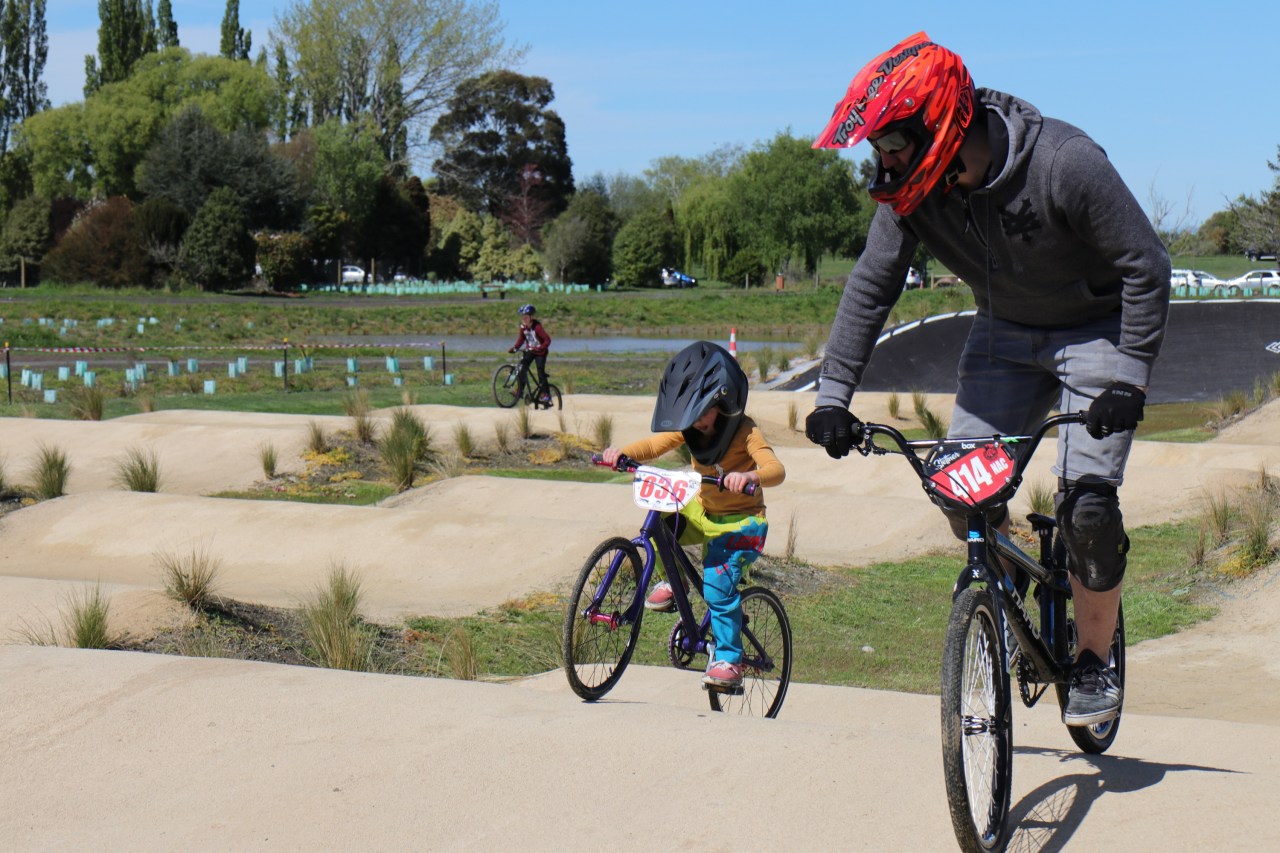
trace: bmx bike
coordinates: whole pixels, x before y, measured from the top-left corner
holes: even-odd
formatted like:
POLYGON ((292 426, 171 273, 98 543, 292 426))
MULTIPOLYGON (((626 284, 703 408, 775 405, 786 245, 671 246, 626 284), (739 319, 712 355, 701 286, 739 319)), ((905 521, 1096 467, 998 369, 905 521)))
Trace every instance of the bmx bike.
MULTIPOLYGON (((563 665, 571 689, 586 702, 602 698, 618 683, 635 651, 645 610, 645 595, 660 557, 670 583, 678 615, 667 641, 668 660, 677 669, 705 671, 698 659, 711 654, 714 644, 709 612, 696 617, 689 590, 702 594, 702 580, 664 517, 693 500, 703 482, 720 486, 720 477, 705 477, 692 471, 672 471, 646 466, 622 455, 615 469, 632 472, 634 501, 648 512, 636 538, 613 537, 600 543, 585 561, 574 585, 563 625, 563 665)), ((712 710, 751 716, 775 717, 783 704, 791 676, 792 636, 788 617, 778 596, 762 586, 751 586, 741 591, 743 686, 734 689, 704 686, 712 710)))
POLYGON ((502 364, 495 372, 492 381, 493 394, 496 404, 503 408, 512 408, 522 401, 534 409, 563 409, 562 394, 558 386, 548 382, 547 387, 548 398, 538 399, 536 382, 529 382, 528 369, 519 362, 502 364))
MULTIPOLYGON (((1002 851, 1009 841, 1008 817, 1011 795, 1013 744, 1011 674, 1016 678, 1021 703, 1031 708, 1052 685, 1060 707, 1065 707, 1077 641, 1066 549, 1055 518, 1035 513, 1027 516, 1039 545, 1039 560, 1033 559, 985 519, 983 508, 1010 500, 1021 484, 1027 466, 1046 432, 1061 425, 1085 422, 1085 412, 1051 416, 1029 436, 992 436, 970 439, 908 440, 894 427, 866 423, 864 440, 856 448, 863 456, 895 453, 905 457, 934 501, 966 512, 968 560, 954 587, 952 607, 944 641, 941 675, 941 713, 944 778, 954 831, 963 850, 1002 851), (895 448, 875 444, 875 436, 885 436, 895 448), (1036 620, 1028 608, 1035 604, 1036 620)), ((1066 727, 1080 750, 1093 754, 1105 752, 1117 737, 1120 715, 1095 725, 1066 727)), ((1107 661, 1123 688, 1125 671, 1125 630, 1121 608, 1107 661)))

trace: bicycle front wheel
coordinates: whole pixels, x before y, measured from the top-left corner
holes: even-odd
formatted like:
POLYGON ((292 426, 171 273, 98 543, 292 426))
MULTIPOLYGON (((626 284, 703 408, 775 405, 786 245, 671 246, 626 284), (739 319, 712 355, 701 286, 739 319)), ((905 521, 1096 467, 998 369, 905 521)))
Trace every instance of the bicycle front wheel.
POLYGON ((945 638, 941 679, 941 713, 944 778, 954 830, 961 849, 968 851, 1002 850, 1008 841, 1006 823, 1011 794, 1012 768, 1012 715, 1009 677, 1003 667, 991 595, 985 590, 969 587, 955 598, 945 638))
POLYGON ((504 408, 511 408, 519 401, 518 388, 518 367, 509 363, 499 367, 495 372, 492 383, 494 399, 498 406, 504 408))
POLYGON ((743 617, 742 637, 743 655, 743 687, 740 695, 713 689, 707 691, 711 710, 747 716, 776 717, 784 701, 791 676, 792 658, 792 635, 789 620, 779 598, 770 590, 760 587, 751 587, 742 592, 741 601, 743 617))
POLYGON ((565 672, 571 689, 584 700, 593 701, 605 695, 619 680, 633 653, 639 635, 644 609, 640 600, 641 559, 633 542, 616 536, 598 545, 585 562, 575 583, 563 624, 562 648, 565 672))

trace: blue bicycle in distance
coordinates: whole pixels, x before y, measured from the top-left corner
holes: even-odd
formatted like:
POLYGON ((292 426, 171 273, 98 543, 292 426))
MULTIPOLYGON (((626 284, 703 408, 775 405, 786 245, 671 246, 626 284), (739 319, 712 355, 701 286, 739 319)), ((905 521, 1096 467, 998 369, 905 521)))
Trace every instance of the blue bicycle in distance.
MULTIPOLYGON (((668 660, 677 669, 705 671, 704 660, 715 648, 709 613, 696 615, 690 589, 702 596, 702 577, 676 539, 674 531, 663 518, 693 500, 703 482, 719 486, 719 477, 704 477, 692 471, 672 471, 643 465, 622 455, 616 468, 633 474, 633 498, 647 514, 636 538, 613 537, 599 544, 585 561, 573 588, 563 626, 564 669, 571 689, 586 702, 600 699, 616 685, 634 654, 645 612, 644 600, 660 556, 672 589, 678 615, 667 641, 668 660)), ((733 690, 704 686, 712 710, 751 716, 775 717, 785 699, 792 668, 792 632, 782 601, 770 590, 752 585, 741 592, 744 679, 742 687, 733 690)), ((592 461, 604 464, 598 455, 592 461)))

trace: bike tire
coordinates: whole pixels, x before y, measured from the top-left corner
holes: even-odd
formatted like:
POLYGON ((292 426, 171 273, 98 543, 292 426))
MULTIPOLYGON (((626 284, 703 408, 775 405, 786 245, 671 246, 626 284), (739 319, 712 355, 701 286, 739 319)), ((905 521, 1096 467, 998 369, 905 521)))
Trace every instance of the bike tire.
POLYGON ((772 591, 762 587, 751 587, 742 592, 741 599, 743 618, 743 686, 741 694, 730 693, 712 688, 707 690, 711 710, 745 716, 776 717, 785 699, 790 680, 793 659, 791 626, 781 600, 772 591))
MULTIPOLYGON (((1089 726, 1067 726, 1068 731, 1072 739, 1083 752, 1090 754, 1101 754, 1109 748, 1117 736, 1122 714, 1109 721, 1089 726)), ((1110 649, 1110 664, 1115 670, 1122 692, 1125 684, 1126 647, 1123 605, 1121 605, 1117 618, 1117 626, 1110 649)), ((1065 683, 1056 685, 1060 710, 1065 708, 1069 695, 1069 688, 1065 683)), ((1069 655, 1074 659, 1075 649, 1075 627, 1073 618, 1069 620, 1069 655)))
POLYGON ((551 403, 546 405, 548 409, 553 408, 557 410, 562 410, 563 406, 562 394, 560 389, 555 384, 548 384, 548 392, 551 398, 551 403))
POLYGON ((565 672, 571 689, 584 700, 595 701, 610 691, 621 677, 633 654, 640 631, 644 609, 640 600, 641 561, 634 543, 616 536, 600 543, 583 564, 574 586, 562 628, 562 649, 565 672), (634 621, 629 623, 625 619, 627 613, 635 613, 634 621), (591 605, 598 598, 599 606, 591 605))
POLYGON ((962 591, 954 600, 945 637, 941 678, 941 712, 944 777, 953 828, 962 851, 1002 851, 1008 841, 1007 819, 1011 797, 1013 745, 1010 681, 1002 661, 991 594, 986 590, 972 587, 962 591))
POLYGON ((501 366, 495 371, 492 382, 493 393, 496 404, 503 408, 512 408, 519 402, 520 396, 518 392, 518 367, 509 363, 501 366))

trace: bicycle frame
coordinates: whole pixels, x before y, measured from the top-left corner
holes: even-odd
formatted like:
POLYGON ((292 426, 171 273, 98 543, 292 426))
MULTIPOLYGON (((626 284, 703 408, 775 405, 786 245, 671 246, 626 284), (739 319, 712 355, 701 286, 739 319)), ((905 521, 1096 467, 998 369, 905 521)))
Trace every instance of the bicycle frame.
MULTIPOLYGON (((594 621, 609 622, 614 628, 635 623, 644 607, 644 591, 648 589, 657 565, 655 557, 660 558, 666 569, 676 607, 685 630, 680 646, 681 650, 690 654, 708 654, 710 649, 706 638, 710 620, 709 610, 700 620, 695 616, 688 590, 692 588, 703 596, 703 581, 678 542, 675 533, 665 522, 661 511, 649 510, 637 536, 630 541, 645 556, 637 595, 625 613, 616 617, 599 612, 602 594, 612 583, 621 563, 621 558, 614 560, 591 603, 594 621)), ((772 672, 775 665, 744 621, 742 633, 744 659, 763 671, 772 672)), ((615 470, 624 471, 633 470, 637 463, 626 457, 621 457, 615 470)), ((703 477, 704 482, 719 486, 721 480, 716 477, 703 477)))
MULTIPOLYGON (((1058 643, 1065 631, 1065 600, 1072 596, 1067 572, 1054 565, 1052 534, 1057 523, 1047 516, 1032 514, 1030 519, 1040 542, 1040 561, 1034 560, 988 522, 982 510, 986 505, 1010 499, 1021 484, 1025 470, 1045 434, 1060 425, 1084 422, 1084 412, 1051 416, 1030 436, 994 436, 974 440, 1022 445, 1009 480, 998 492, 971 506, 967 516, 967 562, 953 589, 953 599, 974 583, 984 583, 992 595, 1002 651, 1007 657, 1008 650, 1003 648, 1006 625, 1017 641, 1020 653, 1034 669, 1036 684, 1059 684, 1067 682, 1070 663, 1064 643, 1058 643), (1016 588, 1014 569, 1022 569, 1037 585, 1036 592, 1040 615, 1039 629, 1032 622, 1023 597, 1016 588), (989 555, 996 554, 1011 571, 999 569, 989 555)), ((923 482, 927 493, 933 491, 931 477, 918 453, 938 446, 937 439, 908 441, 897 429, 884 425, 867 423, 864 443, 856 448, 864 455, 898 453, 906 458, 923 482), (872 436, 884 435, 899 447, 897 451, 874 445, 872 436)))

